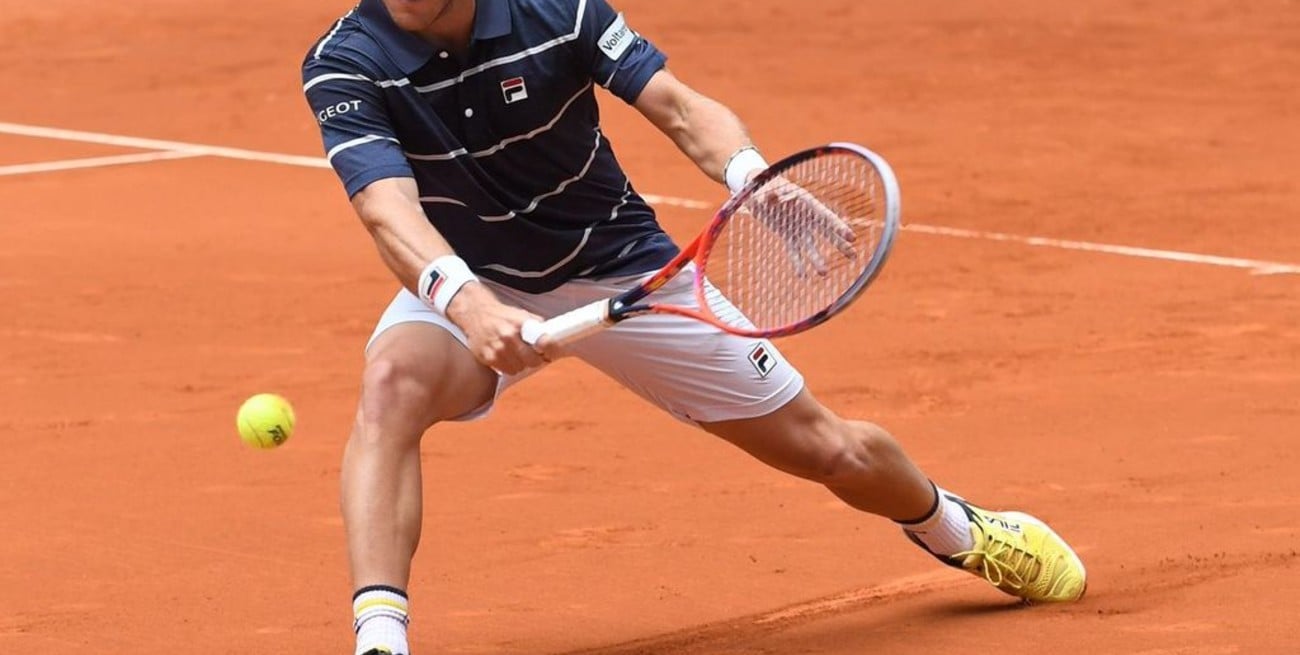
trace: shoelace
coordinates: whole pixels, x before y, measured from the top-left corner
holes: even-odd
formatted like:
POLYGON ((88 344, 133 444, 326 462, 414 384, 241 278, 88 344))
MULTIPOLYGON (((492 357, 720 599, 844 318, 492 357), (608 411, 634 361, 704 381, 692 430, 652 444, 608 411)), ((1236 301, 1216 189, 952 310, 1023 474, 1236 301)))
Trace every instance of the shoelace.
POLYGON ((1015 590, 1027 586, 1028 580, 1035 577, 1035 568, 1039 565, 1037 557, 1006 539, 1000 539, 997 535, 986 531, 983 547, 957 553, 951 557, 961 560, 973 555, 981 555, 981 573, 986 580, 998 588, 1005 582, 1015 590))

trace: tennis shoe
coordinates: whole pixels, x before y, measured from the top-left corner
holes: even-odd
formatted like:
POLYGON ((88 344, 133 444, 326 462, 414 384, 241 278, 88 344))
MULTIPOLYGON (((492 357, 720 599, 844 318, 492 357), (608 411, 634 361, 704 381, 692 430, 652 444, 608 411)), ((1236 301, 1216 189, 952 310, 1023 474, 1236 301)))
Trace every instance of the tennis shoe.
POLYGON ((974 545, 971 549, 947 557, 936 555, 943 562, 983 578, 998 589, 1027 603, 1076 601, 1083 596, 1086 589, 1086 569, 1078 556, 1064 540, 1046 524, 1032 516, 1019 512, 994 512, 977 507, 957 497, 948 496, 965 510, 971 522, 974 545))

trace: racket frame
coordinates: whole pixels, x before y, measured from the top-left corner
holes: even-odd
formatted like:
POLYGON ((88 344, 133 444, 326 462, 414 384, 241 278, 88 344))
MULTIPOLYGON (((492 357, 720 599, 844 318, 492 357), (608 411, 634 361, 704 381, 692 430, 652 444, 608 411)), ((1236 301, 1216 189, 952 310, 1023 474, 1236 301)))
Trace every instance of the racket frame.
POLYGON ((561 345, 573 342, 629 318, 650 313, 674 314, 706 322, 730 333, 748 337, 767 338, 786 336, 807 330, 826 321, 857 299, 881 271, 900 228, 901 203, 899 185, 891 167, 881 156, 859 145, 841 141, 803 151, 782 159, 760 173, 720 208, 703 231, 671 261, 642 283, 616 296, 591 303, 542 322, 524 323, 522 338, 534 346, 543 335, 561 345), (707 310, 654 303, 636 304, 662 287, 693 263, 697 266, 693 273, 694 292, 700 308, 709 307, 706 297, 707 258, 714 244, 732 217, 765 184, 799 163, 835 152, 848 152, 866 159, 877 172, 884 187, 884 222, 879 242, 863 272, 849 289, 829 306, 807 318, 778 328, 748 329, 723 323, 707 310))
POLYGON ((883 157, 859 145, 845 142, 836 142, 796 153, 780 161, 761 172, 743 189, 726 202, 698 240, 698 249, 693 258, 697 265, 694 282, 697 302, 701 307, 708 307, 706 296, 707 261, 714 245, 731 217, 765 184, 801 162, 838 152, 845 152, 857 155, 868 161, 877 172, 884 187, 885 208, 881 236, 869 262, 854 283, 832 304, 809 317, 781 327, 764 329, 747 329, 728 325, 706 316, 695 316, 695 311, 687 314, 708 322, 730 333, 754 338, 773 338, 792 335, 819 325, 840 312, 859 297, 882 270, 901 226, 901 192, 893 169, 883 157))

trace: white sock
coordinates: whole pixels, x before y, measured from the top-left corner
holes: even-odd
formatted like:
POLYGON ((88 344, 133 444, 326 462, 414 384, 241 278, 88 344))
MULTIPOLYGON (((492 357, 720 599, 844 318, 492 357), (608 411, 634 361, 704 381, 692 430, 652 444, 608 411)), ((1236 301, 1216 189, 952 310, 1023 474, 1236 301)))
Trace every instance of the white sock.
POLYGON ((974 547, 970 520, 963 507, 948 497, 949 492, 935 486, 938 497, 936 506, 929 516, 917 522, 900 524, 904 530, 913 536, 932 552, 938 555, 948 556, 967 551, 974 547))
POLYGON ((353 598, 354 628, 357 636, 355 655, 361 655, 374 648, 397 655, 409 655, 409 647, 407 642, 408 602, 405 592, 392 587, 382 586, 369 586, 357 591, 353 598))

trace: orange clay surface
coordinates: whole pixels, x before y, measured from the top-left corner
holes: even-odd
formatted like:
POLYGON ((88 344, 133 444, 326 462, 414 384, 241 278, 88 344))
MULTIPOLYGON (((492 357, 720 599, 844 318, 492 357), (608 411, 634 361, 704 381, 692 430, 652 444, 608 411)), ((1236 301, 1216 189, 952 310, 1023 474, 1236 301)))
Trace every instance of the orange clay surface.
MULTIPOLYGON (((1295 653, 1300 646, 1300 277, 907 231, 878 284, 842 319, 781 344, 819 397, 842 413, 885 424, 940 483, 992 508, 1014 506, 1044 517, 1077 546, 1092 572, 1088 597, 1073 606, 1022 608, 970 576, 940 567, 886 522, 853 513, 820 488, 779 474, 657 412, 578 362, 563 362, 509 393, 489 421, 435 428, 425 440, 426 528, 411 587, 417 654, 1077 653, 1198 655, 1295 653)), ((351 653, 349 588, 335 490, 367 334, 395 288, 329 170, 204 156, 200 158, 0 177, 0 653, 351 653), (282 450, 253 452, 237 440, 232 416, 245 396, 271 390, 295 400, 300 429, 282 450)), ((1300 6, 1291 0, 870 2, 859 0, 623 0, 631 24, 667 50, 680 77, 737 109, 770 155, 837 139, 865 142, 896 164, 910 223, 1300 263, 1300 6)), ((319 135, 298 89, 300 57, 349 5, 342 1, 8 1, 0 15, 0 121, 315 156, 319 135)), ((641 191, 717 203, 723 194, 634 113, 604 95, 608 132, 641 191)), ((138 149, 0 134, 0 166, 138 153, 138 149)), ((662 222, 678 237, 691 236, 708 212, 662 205, 662 222)))

